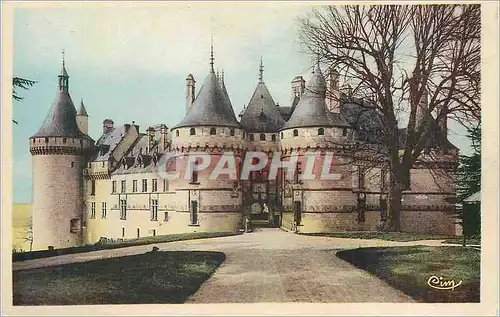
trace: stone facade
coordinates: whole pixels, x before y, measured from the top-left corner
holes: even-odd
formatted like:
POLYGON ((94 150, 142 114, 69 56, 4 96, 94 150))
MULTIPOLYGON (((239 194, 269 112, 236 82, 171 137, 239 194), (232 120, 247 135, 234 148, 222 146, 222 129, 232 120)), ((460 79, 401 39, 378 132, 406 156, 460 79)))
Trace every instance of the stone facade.
MULTIPOLYGON (((95 243, 102 239, 125 239, 185 232, 218 231, 236 232, 244 227, 244 217, 256 217, 272 225, 299 232, 317 232, 378 230, 384 219, 390 178, 386 167, 352 157, 343 145, 356 143, 356 129, 344 122, 341 105, 331 97, 339 95, 337 90, 318 99, 309 93, 301 76, 292 81, 293 103, 290 111, 276 105, 263 81, 261 64, 259 82, 249 104, 240 115, 241 122, 237 122, 222 78, 216 78, 212 69, 196 98, 194 75, 187 77, 186 116, 181 123, 169 130, 163 123, 147 128, 144 133, 136 123, 115 126, 111 119, 103 120, 103 135, 95 142, 86 135, 88 116, 82 102, 75 123, 79 130, 55 136, 40 132, 30 139, 34 176, 34 249, 59 248, 95 243), (271 180, 266 176, 271 172, 269 163, 261 172, 251 172, 249 179, 239 179, 245 154, 251 151, 266 152, 270 162, 275 152, 280 152, 283 165, 271 180), (182 177, 175 179, 164 179, 164 172, 169 170, 168 155, 181 155, 209 152, 210 162, 205 169, 185 175, 186 170, 193 170, 193 162, 176 160, 175 167, 182 177), (209 176, 228 152, 237 169, 237 179, 231 179, 226 173, 212 180, 209 176), (319 177, 328 160, 330 179, 319 177), (289 173, 285 163, 294 160, 294 173, 289 173), (264 209, 269 214, 260 216, 264 209), (317 154, 311 161, 311 153, 317 154), (309 120, 316 115, 316 121, 309 120)), ((447 199, 455 195, 454 179, 449 176, 457 157, 457 150, 436 153, 441 159, 430 170, 425 154, 412 171, 410 188, 403 193, 401 223, 403 231, 455 235, 455 224, 450 214, 451 206, 447 199)), ((338 78, 330 74, 325 85, 321 72, 317 70, 309 84, 338 90, 338 78)), ((68 122, 48 122, 40 131, 49 131, 46 126, 68 122)), ((72 103, 58 103, 60 107, 71 107, 72 103)), ((66 85, 60 90, 67 94, 67 79, 66 85)), ((64 71, 60 77, 65 79, 68 74, 64 71)))

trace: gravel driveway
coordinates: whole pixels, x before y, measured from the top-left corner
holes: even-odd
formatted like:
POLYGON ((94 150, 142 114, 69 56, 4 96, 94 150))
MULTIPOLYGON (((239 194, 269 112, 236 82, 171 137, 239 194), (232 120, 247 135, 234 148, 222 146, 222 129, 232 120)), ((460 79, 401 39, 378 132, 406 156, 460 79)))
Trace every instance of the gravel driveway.
MULTIPOLYGON (((376 240, 366 240, 305 236, 267 228, 236 236, 164 243, 156 245, 162 250, 201 250, 222 251, 227 255, 226 260, 215 274, 201 286, 197 293, 188 299, 188 303, 240 303, 287 302, 412 302, 411 298, 375 277, 334 256, 337 250, 351 248, 377 246, 396 246, 422 244, 427 245, 443 245, 438 241, 396 242, 376 240)), ((119 256, 143 253, 151 250, 152 245, 146 245, 76 254, 13 263, 13 270, 26 269, 119 256)))

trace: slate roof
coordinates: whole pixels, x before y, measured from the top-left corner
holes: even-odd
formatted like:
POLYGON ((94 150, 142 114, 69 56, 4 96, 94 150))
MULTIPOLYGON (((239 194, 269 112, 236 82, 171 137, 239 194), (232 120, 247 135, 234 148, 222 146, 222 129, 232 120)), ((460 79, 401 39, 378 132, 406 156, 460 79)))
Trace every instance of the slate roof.
POLYGON ((90 139, 90 137, 84 133, 80 131, 76 121, 76 110, 69 94, 67 91, 59 91, 39 131, 31 137, 52 137, 57 136, 61 137, 82 138, 90 139))
POLYGON ((267 133, 277 132, 282 127, 285 122, 268 89, 264 82, 260 81, 257 85, 247 107, 244 111, 241 120, 241 124, 247 132, 269 132, 267 133))
POLYGON ((127 153, 122 159, 119 166, 112 174, 121 174, 144 173, 153 172, 157 171, 157 164, 155 164, 155 159, 157 163, 162 154, 157 152, 157 146, 152 147, 149 152, 147 152, 148 142, 149 142, 147 134, 141 133, 137 140, 136 140, 127 153))
POLYGON ((326 81, 318 65, 304 92, 293 112, 290 118, 283 127, 282 129, 288 129, 298 127, 327 126, 328 127, 335 126, 335 122, 330 120, 326 106, 325 100, 326 94, 326 81))
POLYGON ((234 111, 231 106, 228 97, 226 97, 212 69, 209 73, 203 85, 188 112, 182 121, 172 129, 183 127, 196 126, 221 126, 241 128, 239 123, 236 119, 234 111))
POLYGON ((88 114, 84 105, 83 100, 84 99, 82 99, 81 98, 80 107, 77 114, 79 116, 84 116, 88 117, 88 114))
POLYGON ((117 126, 111 129, 105 133, 98 139, 96 143, 96 147, 98 152, 96 157, 92 161, 108 161, 110 154, 126 134, 126 128, 123 124, 122 126, 117 126))

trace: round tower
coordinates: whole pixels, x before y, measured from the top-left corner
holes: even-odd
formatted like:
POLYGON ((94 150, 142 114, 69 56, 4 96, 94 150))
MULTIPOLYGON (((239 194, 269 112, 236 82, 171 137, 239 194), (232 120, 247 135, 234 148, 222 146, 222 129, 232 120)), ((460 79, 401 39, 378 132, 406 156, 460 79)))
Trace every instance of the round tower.
POLYGON ((213 47, 212 49, 210 71, 184 119, 179 124, 172 128, 172 138, 171 151, 175 152, 186 159, 176 160, 176 167, 180 174, 179 178, 170 181, 170 187, 176 191, 175 201, 176 211, 173 216, 172 220, 179 224, 176 228, 184 228, 189 227, 191 231, 229 231, 236 232, 242 225, 242 216, 241 209, 242 201, 240 184, 238 180, 238 172, 246 146, 245 135, 243 129, 237 120, 222 78, 217 78, 213 66, 213 47), (227 162, 229 168, 236 171, 236 175, 213 173, 226 165, 220 166, 221 162, 227 162), (201 153, 201 157, 195 155, 201 153), (231 168, 233 164, 235 169, 231 168))
POLYGON ((93 145, 93 140, 86 134, 81 131, 77 122, 77 113, 69 93, 69 77, 63 60, 61 73, 58 77, 59 81, 59 87, 57 95, 45 120, 38 132, 28 139, 32 156, 33 190, 33 213, 32 217, 33 233, 33 250, 55 249, 78 246, 82 244, 83 181, 82 172, 86 162, 86 158, 93 145))
POLYGON ((301 99, 297 105, 290 118, 280 130, 280 139, 282 154, 282 161, 287 162, 286 166, 296 166, 293 175, 283 172, 284 193, 283 198, 284 203, 283 226, 301 232, 323 232, 353 230, 357 227, 355 210, 356 206, 356 197, 352 192, 352 163, 349 158, 348 148, 352 141, 349 131, 351 127, 340 114, 328 111, 326 103, 327 84, 318 63, 301 99))

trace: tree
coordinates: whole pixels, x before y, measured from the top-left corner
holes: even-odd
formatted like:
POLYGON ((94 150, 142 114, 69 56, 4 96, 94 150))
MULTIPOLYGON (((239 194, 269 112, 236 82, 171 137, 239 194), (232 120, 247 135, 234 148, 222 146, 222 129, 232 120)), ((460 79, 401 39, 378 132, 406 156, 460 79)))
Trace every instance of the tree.
MULTIPOLYGON (((372 157, 375 163, 387 162, 390 172, 389 204, 390 230, 401 231, 400 219, 402 192, 409 187, 411 170, 417 162, 423 162, 431 167, 433 158, 439 157, 442 153, 439 148, 427 153, 431 134, 438 130, 446 130, 448 117, 466 125, 480 114, 480 5, 391 5, 349 6, 331 6, 314 10, 311 14, 300 20, 300 34, 302 42, 310 53, 318 54, 321 61, 331 69, 335 69, 352 89, 347 90, 351 102, 359 101, 360 106, 368 105, 375 107, 384 127, 377 145, 363 146, 353 149, 363 157, 372 157), (401 144, 402 131, 405 139, 403 148, 401 144), (430 129, 437 124, 439 129, 430 129)), ((448 168, 445 162, 434 162, 439 166, 435 170, 446 171, 452 177, 453 165, 448 168)))
POLYGON ((32 217, 30 217, 26 233, 27 233, 27 236, 25 237, 25 241, 29 243, 29 249, 30 253, 32 251, 33 241, 33 222, 32 217))
POLYGON ((456 215, 458 222, 462 227, 463 231, 463 243, 465 246, 466 238, 468 237, 480 234, 480 204, 474 203, 463 203, 464 199, 480 191, 481 189, 481 125, 476 125, 478 126, 468 129, 468 136, 472 142, 473 153, 470 155, 460 155, 460 165, 457 171, 457 196, 460 207, 457 208, 456 215))
MULTIPOLYGON (((16 88, 21 88, 25 90, 27 90, 31 87, 37 82, 35 81, 18 77, 14 77, 13 80, 13 99, 18 102, 23 100, 25 98, 21 96, 20 96, 16 90, 16 88)), ((18 122, 14 120, 12 121, 16 124, 18 124, 18 122)))

